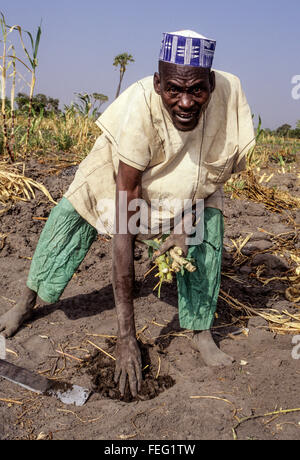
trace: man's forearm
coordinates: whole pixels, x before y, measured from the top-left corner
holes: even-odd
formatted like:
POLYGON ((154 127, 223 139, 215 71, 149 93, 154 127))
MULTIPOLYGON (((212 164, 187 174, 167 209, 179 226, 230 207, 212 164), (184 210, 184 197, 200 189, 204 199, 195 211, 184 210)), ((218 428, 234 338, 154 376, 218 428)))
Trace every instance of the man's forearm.
POLYGON ((118 324, 118 335, 120 339, 128 336, 135 336, 135 327, 133 301, 134 279, 134 259, 133 254, 134 236, 129 234, 116 234, 113 239, 113 285, 114 293, 118 324))
POLYGON ((120 161, 116 182, 116 232, 113 239, 113 285, 118 325, 118 338, 115 351, 116 363, 114 382, 119 382, 119 388, 121 395, 124 395, 127 377, 128 379, 131 393, 135 397, 141 388, 142 374, 141 369, 142 365, 141 354, 136 338, 136 333, 134 317, 133 297, 134 283, 134 247, 135 237, 130 231, 128 223, 132 213, 128 211, 131 201, 141 197, 141 186, 142 172, 120 161), (123 225, 125 221, 127 225, 126 232, 124 232, 123 225))

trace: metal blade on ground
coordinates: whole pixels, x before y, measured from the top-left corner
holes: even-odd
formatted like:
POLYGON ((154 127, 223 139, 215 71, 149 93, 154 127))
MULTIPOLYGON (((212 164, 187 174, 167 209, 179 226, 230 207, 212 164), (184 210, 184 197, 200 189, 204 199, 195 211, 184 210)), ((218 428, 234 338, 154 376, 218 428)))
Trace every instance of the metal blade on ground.
POLYGON ((53 381, 37 374, 27 369, 17 366, 2 359, 0 359, 0 377, 1 377, 31 391, 48 396, 54 396, 60 400, 65 404, 74 404, 77 406, 82 406, 87 400, 91 393, 91 390, 83 388, 77 385, 72 385, 68 383, 53 381))

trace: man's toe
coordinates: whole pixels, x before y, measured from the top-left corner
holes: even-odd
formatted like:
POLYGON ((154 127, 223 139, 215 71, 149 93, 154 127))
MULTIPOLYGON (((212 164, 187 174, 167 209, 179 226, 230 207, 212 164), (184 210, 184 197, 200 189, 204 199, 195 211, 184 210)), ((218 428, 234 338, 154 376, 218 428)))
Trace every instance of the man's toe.
POLYGON ((10 328, 6 328, 2 334, 5 338, 8 338, 12 336, 14 332, 14 329, 10 328))
POLYGON ((14 331, 12 327, 9 327, 5 321, 0 322, 0 331, 1 335, 5 337, 6 338, 10 337, 13 333, 14 331))

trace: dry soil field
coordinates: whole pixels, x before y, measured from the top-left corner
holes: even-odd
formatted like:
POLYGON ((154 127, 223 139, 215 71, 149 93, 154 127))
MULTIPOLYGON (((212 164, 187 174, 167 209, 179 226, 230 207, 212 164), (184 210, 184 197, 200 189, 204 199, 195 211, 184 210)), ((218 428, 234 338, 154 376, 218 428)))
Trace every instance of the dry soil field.
MULTIPOLYGON (((36 306, 33 320, 25 324, 15 336, 7 340, 7 360, 53 378, 95 388, 94 393, 83 407, 66 406, 53 397, 39 396, 0 378, 0 439, 55 439, 153 440, 252 439, 300 439, 300 402, 299 391, 300 361, 292 357, 292 338, 299 326, 299 304, 288 299, 285 294, 296 266, 289 254, 299 254, 299 236, 300 210, 273 212, 263 204, 245 199, 235 199, 227 192, 225 203, 225 233, 221 289, 214 334, 221 349, 235 357, 235 363, 231 368, 207 368, 192 344, 189 331, 181 330, 178 322, 176 284, 163 285, 161 299, 153 292, 154 278, 150 275, 144 281, 144 274, 150 267, 146 249, 137 248, 135 253, 136 275, 135 313, 139 338, 145 346, 145 382, 143 395, 133 401, 120 401, 111 380, 113 360, 97 350, 93 344, 113 354, 113 336, 109 343, 107 337, 116 335, 116 319, 111 281, 111 242, 99 237, 57 304, 36 306), (295 324, 290 335, 274 328, 282 326, 254 313, 262 310, 275 313, 280 320, 295 324)), ((0 315, 12 307, 21 291, 40 232, 52 206, 42 193, 38 192, 35 200, 17 203, 1 215, 0 266, 0 315)), ((49 174, 49 167, 32 161, 26 167, 26 174, 40 181, 48 188, 55 200, 59 200, 74 175, 74 166, 56 174, 49 174)), ((293 196, 300 196, 299 164, 295 163, 284 175, 276 163, 259 172, 257 177, 274 175, 266 185, 287 191, 293 196)))

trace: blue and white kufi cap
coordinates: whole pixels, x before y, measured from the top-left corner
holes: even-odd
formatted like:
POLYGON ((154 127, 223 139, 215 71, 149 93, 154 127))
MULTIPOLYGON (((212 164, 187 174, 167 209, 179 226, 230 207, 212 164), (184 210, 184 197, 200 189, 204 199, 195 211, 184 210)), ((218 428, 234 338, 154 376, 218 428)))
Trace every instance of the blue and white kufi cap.
POLYGON ((191 30, 182 30, 175 32, 163 33, 163 38, 160 53, 159 60, 171 63, 206 68, 211 68, 212 66, 213 59, 216 46, 216 41, 207 38, 191 30))

